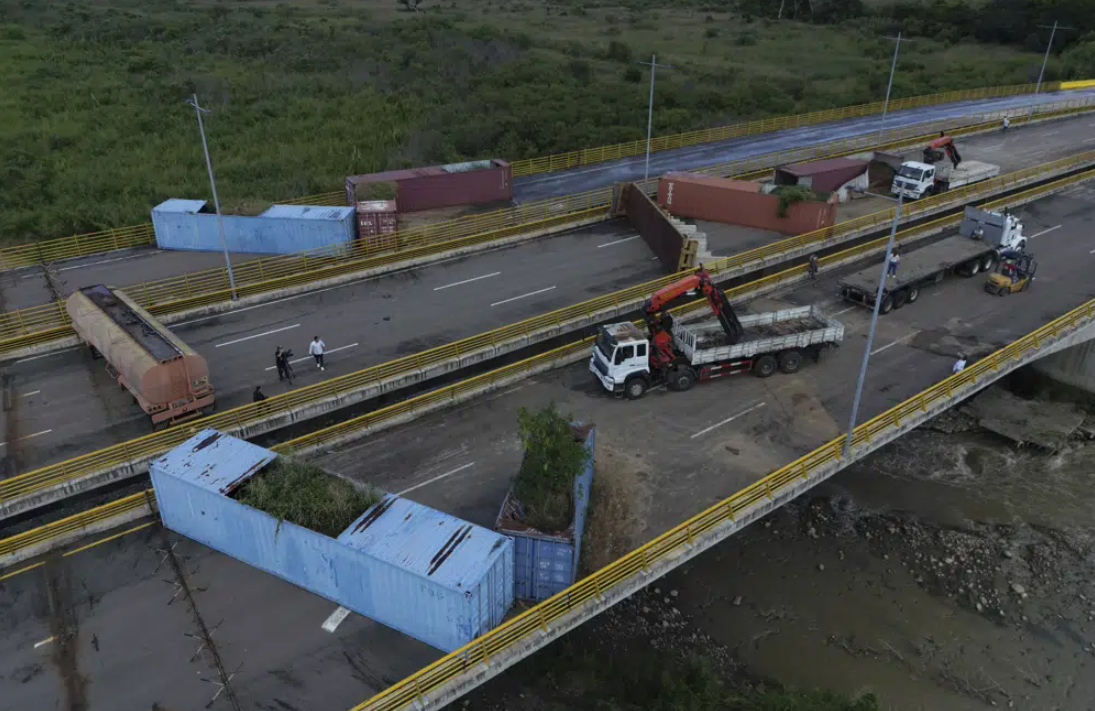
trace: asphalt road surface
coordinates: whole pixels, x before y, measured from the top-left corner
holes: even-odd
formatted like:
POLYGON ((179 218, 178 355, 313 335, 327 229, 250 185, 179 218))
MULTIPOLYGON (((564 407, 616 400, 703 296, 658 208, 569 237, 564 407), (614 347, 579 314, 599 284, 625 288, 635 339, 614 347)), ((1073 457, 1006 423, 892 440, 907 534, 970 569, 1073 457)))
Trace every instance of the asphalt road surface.
MULTIPOLYGON (((206 652, 199 656, 194 619, 176 594, 175 577, 162 556, 174 544, 204 622, 214 628, 213 641, 243 709, 342 711, 434 659, 439 653, 353 614, 331 633, 321 627, 337 606, 170 533, 164 541, 155 526, 0 582, 0 711, 47 708, 198 710, 218 691, 206 652)), ((502 392, 342 448, 317 459, 324 467, 489 526, 520 460, 515 410, 556 401, 565 412, 598 425, 598 471, 609 461, 627 486, 631 542, 644 541, 838 434, 845 427, 870 313, 837 300, 835 273, 820 280, 748 306, 754 311, 790 304, 821 303, 848 326, 845 345, 795 374, 761 380, 748 375, 700 384, 687 393, 653 391, 640 401, 617 400, 600 390, 583 363, 531 379, 502 392)), ((1031 291, 1002 298, 984 293, 982 278, 951 278, 924 291, 919 301, 880 319, 859 419, 863 422, 948 375, 957 350, 972 352, 1001 346, 1095 296, 1095 283, 1090 279, 1095 241, 1087 227, 1095 213, 1095 187, 1089 183, 1025 207, 1022 215, 1041 269, 1031 291)), ((211 708, 232 708, 220 698, 211 708)))
MULTIPOLYGON (((816 144, 862 134, 879 127, 880 117, 871 116, 659 152, 651 155, 650 175, 658 175, 669 170, 695 168, 776 151, 816 144)), ((124 252, 96 255, 59 264, 61 280, 67 290, 98 283, 122 286, 222 266, 222 257, 217 253, 167 252, 151 249, 135 249, 124 252)), ((618 182, 643 178, 645 157, 633 157, 562 171, 519 178, 513 182, 516 202, 526 202, 589 190, 618 182)), ((987 112, 1037 102, 1051 102, 1094 94, 1093 89, 971 102, 965 102, 894 112, 886 119, 885 126, 892 128, 954 116, 963 116, 974 110, 987 112)), ((0 308, 10 310, 47 302, 53 299, 39 268, 0 273, 0 308)), ((1023 130, 1039 137, 1038 142, 1055 129, 1032 128, 1023 130)), ((241 261, 257 255, 237 254, 234 259, 241 261)))
MULTIPOLYGON (((277 345, 292 347, 297 357, 297 387, 449 342, 648 280, 664 273, 640 239, 624 221, 598 224, 572 233, 265 304, 172 327, 181 338, 208 359, 221 410, 247 403, 255 386, 262 385, 267 396, 289 389, 278 382, 271 355, 277 345), (307 357, 307 343, 318 334, 328 345, 327 370, 318 373, 307 357)), ((133 401, 107 374, 102 361, 92 361, 84 349, 69 350, 0 365, 0 386, 8 392, 9 407, 0 413, 5 456, 2 476, 10 476, 151 432, 151 425, 133 401)), ((973 137, 961 144, 967 157, 1002 163, 1008 171, 1072 154, 1092 132, 1093 117, 1081 117, 1022 130, 973 137)), ((748 236, 729 230, 711 236, 711 248, 718 254, 732 254, 782 237, 775 235, 748 236)), ((890 206, 879 199, 879 210, 890 206)))

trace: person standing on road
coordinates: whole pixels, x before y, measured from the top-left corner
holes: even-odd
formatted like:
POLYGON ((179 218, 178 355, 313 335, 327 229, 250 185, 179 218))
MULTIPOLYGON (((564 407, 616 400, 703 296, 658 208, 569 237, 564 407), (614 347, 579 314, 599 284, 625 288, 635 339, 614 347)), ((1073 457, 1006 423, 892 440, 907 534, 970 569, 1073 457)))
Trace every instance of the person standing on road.
POLYGON ((818 256, 815 253, 810 255, 808 263, 808 271, 811 280, 816 280, 819 268, 818 256))
POLYGON ((896 277, 897 272, 900 261, 900 255, 895 249, 890 255, 887 266, 887 277, 896 277))
POLYGON ((325 343, 317 336, 315 336, 309 347, 309 353, 314 356, 317 367, 322 371, 324 370, 324 359, 325 343))
POLYGON ((957 359, 952 368, 952 374, 957 374, 964 370, 967 364, 965 355, 960 353, 957 359))
POLYGON ((277 346, 275 353, 275 362, 279 377, 279 381, 289 380, 292 383, 292 377, 289 370, 287 354, 283 350, 281 346, 277 346))
POLYGON ((1003 119, 1002 126, 1002 130, 1006 131, 1010 126, 1010 122, 1009 117, 1005 116, 1003 119))
POLYGON ((256 386, 253 392, 253 402, 255 403, 262 402, 268 398, 263 394, 261 390, 261 386, 256 386))

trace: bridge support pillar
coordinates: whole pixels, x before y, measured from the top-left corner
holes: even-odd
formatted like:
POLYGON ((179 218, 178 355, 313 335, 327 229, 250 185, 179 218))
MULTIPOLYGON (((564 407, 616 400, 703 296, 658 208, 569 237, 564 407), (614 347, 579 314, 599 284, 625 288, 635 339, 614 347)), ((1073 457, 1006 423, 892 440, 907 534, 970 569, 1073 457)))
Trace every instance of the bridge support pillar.
POLYGON ((1095 340, 1088 340, 1066 348, 1041 358, 1032 364, 1034 370, 1056 381, 1081 390, 1095 396, 1095 340))

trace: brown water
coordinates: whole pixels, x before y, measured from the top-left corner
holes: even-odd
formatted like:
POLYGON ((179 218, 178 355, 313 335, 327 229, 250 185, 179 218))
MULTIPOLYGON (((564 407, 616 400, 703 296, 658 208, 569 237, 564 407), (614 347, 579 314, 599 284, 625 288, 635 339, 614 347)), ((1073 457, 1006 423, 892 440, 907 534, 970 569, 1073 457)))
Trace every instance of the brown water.
POLYGON ((1095 443, 1074 442, 1057 455, 1019 449, 1006 440, 983 433, 946 434, 923 430, 911 434, 814 491, 814 497, 782 510, 671 576, 664 586, 680 589, 679 607, 704 631, 726 646, 754 672, 791 685, 824 687, 847 693, 875 692, 885 708, 901 711, 1000 708, 1081 711, 1095 710, 1095 443))

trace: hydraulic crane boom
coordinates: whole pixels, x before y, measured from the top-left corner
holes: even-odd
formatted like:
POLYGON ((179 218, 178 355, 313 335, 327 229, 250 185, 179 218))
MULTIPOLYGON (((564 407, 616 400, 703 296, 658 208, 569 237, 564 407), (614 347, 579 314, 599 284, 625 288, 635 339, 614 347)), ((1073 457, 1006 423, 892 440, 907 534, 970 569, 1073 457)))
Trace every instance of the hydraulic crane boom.
POLYGON ((704 267, 701 264, 695 273, 670 284, 654 293, 644 306, 647 316, 647 322, 650 329, 671 330, 672 319, 664 309, 666 305, 675 298, 689 291, 698 290, 704 295, 711 310, 716 316, 728 339, 727 345, 734 345, 741 339, 744 330, 723 291, 712 282, 704 267))
POLYGON ((950 159, 955 169, 963 160, 952 137, 948 136, 941 132, 940 137, 934 140, 923 150, 924 162, 929 164, 933 164, 942 159, 944 152, 950 159))

